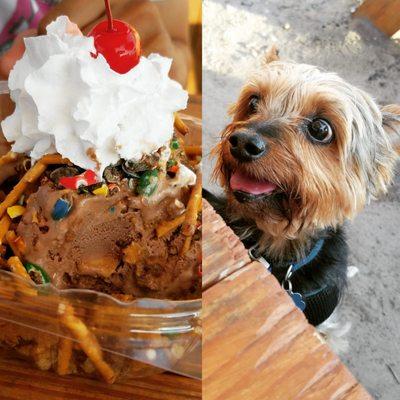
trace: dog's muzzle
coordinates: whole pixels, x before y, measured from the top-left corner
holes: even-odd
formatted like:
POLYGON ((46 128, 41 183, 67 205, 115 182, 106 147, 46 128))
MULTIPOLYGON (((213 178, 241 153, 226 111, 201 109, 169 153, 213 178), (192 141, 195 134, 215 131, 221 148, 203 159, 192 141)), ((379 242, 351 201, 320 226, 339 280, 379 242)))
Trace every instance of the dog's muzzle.
POLYGON ((239 131, 234 133, 229 137, 230 149, 232 156, 240 162, 250 162, 255 160, 261 157, 265 154, 267 150, 267 146, 264 140, 258 133, 250 131, 239 131))

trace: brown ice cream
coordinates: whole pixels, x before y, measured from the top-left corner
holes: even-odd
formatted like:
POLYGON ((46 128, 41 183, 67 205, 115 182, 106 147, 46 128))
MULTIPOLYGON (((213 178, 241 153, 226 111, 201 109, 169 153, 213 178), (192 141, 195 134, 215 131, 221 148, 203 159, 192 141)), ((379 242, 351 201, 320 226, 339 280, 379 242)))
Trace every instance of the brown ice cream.
POLYGON ((200 283, 199 275, 201 248, 199 240, 195 240, 189 251, 183 257, 178 254, 183 244, 184 238, 179 229, 163 238, 157 238, 155 228, 160 222, 173 219, 183 210, 176 205, 187 202, 189 190, 184 188, 178 196, 168 197, 153 205, 141 196, 135 196, 127 187, 121 186, 120 192, 106 197, 82 194, 72 190, 59 190, 50 183, 46 183, 30 196, 27 202, 26 211, 17 229, 17 233, 23 238, 26 246, 25 260, 40 266, 46 270, 53 284, 60 288, 85 288, 97 290, 112 294, 131 294, 136 297, 149 297, 178 299, 199 297, 200 283), (72 209, 66 217, 58 221, 52 218, 53 207, 60 197, 67 198, 72 204, 72 209))

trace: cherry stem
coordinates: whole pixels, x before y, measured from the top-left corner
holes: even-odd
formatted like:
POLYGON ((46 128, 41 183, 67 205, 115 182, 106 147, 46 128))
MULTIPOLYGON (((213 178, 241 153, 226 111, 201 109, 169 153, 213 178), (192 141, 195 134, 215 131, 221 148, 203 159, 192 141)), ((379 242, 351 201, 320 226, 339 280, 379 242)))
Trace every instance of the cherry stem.
POLYGON ((112 12, 111 11, 110 0, 105 0, 105 4, 106 12, 108 20, 108 31, 110 31, 110 32, 114 31, 113 22, 112 12))

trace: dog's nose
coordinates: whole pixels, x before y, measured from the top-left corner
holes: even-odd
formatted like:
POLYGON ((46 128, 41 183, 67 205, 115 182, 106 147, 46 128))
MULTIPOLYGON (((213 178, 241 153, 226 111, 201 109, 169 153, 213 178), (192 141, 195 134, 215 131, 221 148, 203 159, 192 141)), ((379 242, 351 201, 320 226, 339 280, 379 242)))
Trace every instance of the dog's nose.
POLYGON ((266 145, 264 141, 258 134, 249 132, 235 132, 229 138, 231 154, 238 160, 243 162, 248 161, 252 161, 264 155, 266 151, 266 145))

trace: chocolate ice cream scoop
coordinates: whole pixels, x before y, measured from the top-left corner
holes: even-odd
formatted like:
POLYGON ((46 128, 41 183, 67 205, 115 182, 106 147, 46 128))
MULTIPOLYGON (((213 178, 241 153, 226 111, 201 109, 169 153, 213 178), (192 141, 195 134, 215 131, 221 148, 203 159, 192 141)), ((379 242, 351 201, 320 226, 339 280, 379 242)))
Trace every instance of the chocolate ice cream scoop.
POLYGON ((167 197, 153 206, 140 196, 135 196, 126 188, 122 188, 117 194, 106 196, 95 196, 91 194, 80 194, 71 190, 58 190, 48 183, 40 187, 37 192, 29 197, 25 213, 18 227, 18 233, 23 239, 26 245, 26 261, 40 266, 45 269, 54 285, 60 288, 76 287, 99 290, 111 293, 119 293, 162 298, 185 298, 198 296, 199 284, 198 272, 200 263, 201 249, 199 243, 195 242, 189 252, 179 257, 179 249, 182 245, 184 238, 178 231, 163 238, 157 238, 155 228, 160 222, 174 218, 180 210, 173 206, 178 201, 187 202, 188 190, 182 190, 178 196, 167 197), (55 218, 54 210, 61 201, 71 206, 63 218, 55 218), (132 258, 132 252, 134 248, 136 256, 132 258))

